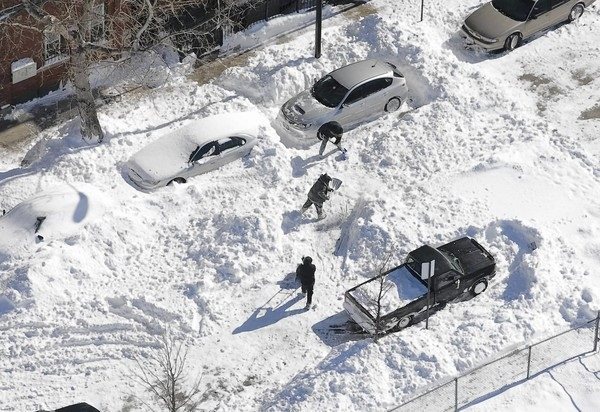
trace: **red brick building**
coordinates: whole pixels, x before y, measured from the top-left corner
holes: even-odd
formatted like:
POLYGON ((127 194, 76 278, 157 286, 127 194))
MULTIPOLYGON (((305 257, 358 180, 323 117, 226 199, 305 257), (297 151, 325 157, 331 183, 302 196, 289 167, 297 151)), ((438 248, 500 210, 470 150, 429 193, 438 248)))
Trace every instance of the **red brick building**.
MULTIPOLYGON (((67 79, 68 59, 67 46, 64 39, 58 34, 46 31, 41 28, 37 30, 29 29, 28 26, 37 26, 35 21, 25 9, 20 0, 0 0, 0 108, 7 105, 20 103, 46 94, 50 91, 58 88, 62 82, 67 79)), ((108 22, 111 14, 116 13, 120 0, 97 0, 94 9, 94 19, 91 23, 91 31, 92 41, 97 42, 108 41, 108 35, 115 37, 118 31, 110 30, 108 22)), ((64 1, 41 0, 36 2, 46 11, 61 18, 60 4, 64 5, 64 1)), ((78 2, 74 0, 66 3, 70 6, 78 2)))

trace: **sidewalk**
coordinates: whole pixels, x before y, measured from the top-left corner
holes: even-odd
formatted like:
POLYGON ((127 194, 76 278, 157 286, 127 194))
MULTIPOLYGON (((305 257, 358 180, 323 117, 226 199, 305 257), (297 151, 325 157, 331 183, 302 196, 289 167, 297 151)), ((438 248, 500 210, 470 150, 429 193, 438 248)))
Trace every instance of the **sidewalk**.
MULTIPOLYGON (((10 150, 33 139, 43 130, 68 120, 76 116, 77 112, 74 95, 45 105, 42 96, 38 104, 33 105, 31 109, 25 111, 15 119, 7 120, 0 117, 0 150, 10 150)), ((297 32, 308 28, 312 24, 303 24, 299 26, 278 34, 256 45, 233 54, 227 54, 221 57, 217 55, 211 55, 199 60, 200 64, 188 78, 200 84, 204 84, 217 77, 225 70, 230 67, 244 65, 253 56, 254 51, 274 42, 282 43, 290 39, 290 35, 297 32)), ((343 8, 327 17, 327 19, 343 14, 348 19, 357 20, 365 16, 376 13, 376 9, 369 3, 355 2, 349 2, 348 6, 343 8)), ((17 110, 22 106, 18 105, 17 110)))

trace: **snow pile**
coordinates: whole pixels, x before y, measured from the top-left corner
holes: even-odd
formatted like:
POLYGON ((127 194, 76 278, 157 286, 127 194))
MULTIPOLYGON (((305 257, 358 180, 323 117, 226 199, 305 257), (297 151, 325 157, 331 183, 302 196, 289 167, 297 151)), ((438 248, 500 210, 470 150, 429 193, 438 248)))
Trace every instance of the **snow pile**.
POLYGON ((104 207, 104 197, 98 190, 88 185, 80 184, 76 186, 63 184, 44 191, 20 203, 5 215, 0 218, 0 256, 18 255, 31 252, 37 241, 56 241, 68 239, 71 243, 83 226, 97 219, 101 214, 104 207))
MULTIPOLYGON (((46 148, 25 167, 15 164, 0 173, 0 201, 6 210, 45 189, 66 181, 88 194, 81 185, 94 185, 107 205, 103 213, 53 240, 31 245, 0 260, 0 410, 36 410, 86 400, 102 410, 145 410, 126 393, 146 396, 138 384, 124 377, 135 356, 144 359, 157 348, 156 338, 168 328, 190 347, 190 373, 202 373, 207 396, 202 408, 225 410, 381 410, 402 402, 417 389, 466 370, 495 354, 563 329, 589 317, 599 307, 600 285, 597 270, 600 233, 597 140, 598 119, 579 115, 593 106, 599 95, 596 74, 600 60, 597 4, 591 7, 577 24, 557 27, 509 54, 487 55, 465 50, 457 33, 463 18, 481 1, 435 1, 427 5, 424 23, 416 24, 418 2, 379 0, 369 2, 370 13, 335 16, 325 24, 323 58, 310 58, 314 33, 306 29, 288 42, 269 46, 249 56, 245 67, 231 67, 211 84, 199 85, 180 76, 143 93, 123 95, 121 102, 103 106, 99 117, 108 135, 100 146, 79 145, 76 120, 46 132, 46 148), (149 194, 135 191, 121 175, 128 159, 147 144, 202 117, 225 112, 259 110, 272 122, 281 104, 325 73, 344 64, 369 57, 396 62, 407 77, 412 99, 398 112, 361 125, 343 136, 350 158, 344 161, 335 153, 319 158, 316 146, 306 149, 288 148, 267 124, 248 159, 149 194), (343 292, 376 274, 391 250, 389 269, 401 263, 408 252, 423 244, 440 245, 464 235, 474 237, 497 258, 497 274, 484 295, 450 304, 431 318, 429 331, 419 324, 377 342, 329 333, 329 327, 348 320, 342 311, 343 292), (311 185, 324 171, 345 182, 325 205, 327 219, 316 221, 313 209, 302 216, 298 212, 311 185), (314 310, 306 312, 293 280, 296 266, 304 255, 312 256, 317 267, 314 310)), ((90 195, 92 208, 99 197, 90 195)))

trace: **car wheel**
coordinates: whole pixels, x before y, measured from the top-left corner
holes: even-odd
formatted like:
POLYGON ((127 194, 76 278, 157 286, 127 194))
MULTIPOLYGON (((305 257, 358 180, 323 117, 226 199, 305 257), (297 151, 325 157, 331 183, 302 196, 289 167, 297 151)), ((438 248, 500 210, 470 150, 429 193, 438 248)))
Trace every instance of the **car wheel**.
POLYGON ((411 325, 414 318, 414 316, 412 315, 407 315, 399 320, 396 325, 396 328, 399 329, 403 329, 411 325))
POLYGON ((397 111, 400 108, 402 103, 400 99, 396 97, 393 97, 386 103, 385 107, 385 111, 389 113, 397 111))
POLYGON ((486 279, 482 279, 476 283, 471 287, 470 291, 473 296, 476 296, 482 293, 487 289, 488 283, 486 279))
POLYGON ((571 9, 568 20, 570 21, 568 22, 574 22, 580 18, 584 11, 584 6, 580 3, 578 3, 571 9))
POLYGON ((506 38, 505 45, 505 50, 507 51, 511 51, 515 49, 521 45, 521 41, 522 39, 520 34, 518 33, 514 33, 510 35, 506 38))
POLYGON ((186 179, 181 177, 179 177, 172 179, 168 184, 168 185, 172 185, 174 182, 179 184, 183 184, 186 183, 186 179))

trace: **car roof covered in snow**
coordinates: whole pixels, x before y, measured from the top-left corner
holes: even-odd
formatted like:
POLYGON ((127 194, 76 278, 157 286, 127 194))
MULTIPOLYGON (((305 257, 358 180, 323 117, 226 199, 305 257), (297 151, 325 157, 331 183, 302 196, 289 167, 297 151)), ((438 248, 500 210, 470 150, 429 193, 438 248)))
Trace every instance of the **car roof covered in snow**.
POLYGON ((379 77, 392 72, 392 66, 385 62, 374 59, 370 59, 353 63, 338 69, 330 73, 333 78, 342 85, 347 88, 350 89, 356 85, 369 79, 379 77))
POLYGON ((63 239, 74 234, 91 219, 100 215, 104 208, 103 195, 92 186, 80 183, 75 186, 63 183, 39 193, 19 203, 5 215, 0 217, 0 254, 11 255, 25 251, 35 244, 36 234, 42 236, 47 240, 63 239))
POLYGON ((257 137, 260 126, 266 122, 264 115, 257 111, 249 111, 245 112, 234 112, 219 114, 193 121, 178 129, 166 134, 143 148, 132 156, 129 162, 131 166, 158 181, 171 177, 189 166, 188 162, 191 154, 198 146, 227 137, 234 136, 242 134, 257 137))

